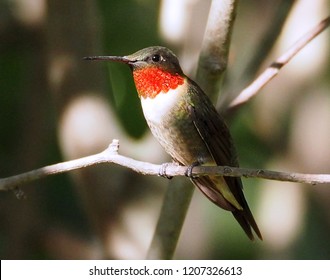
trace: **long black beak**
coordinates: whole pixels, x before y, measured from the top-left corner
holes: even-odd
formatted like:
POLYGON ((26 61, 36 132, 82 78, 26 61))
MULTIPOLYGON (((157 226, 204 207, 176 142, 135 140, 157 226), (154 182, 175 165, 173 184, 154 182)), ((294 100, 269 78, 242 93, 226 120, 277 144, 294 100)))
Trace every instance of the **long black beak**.
POLYGON ((125 57, 115 56, 91 56, 89 57, 84 57, 83 60, 88 60, 105 61, 110 61, 119 62, 127 64, 129 64, 135 62, 125 57))

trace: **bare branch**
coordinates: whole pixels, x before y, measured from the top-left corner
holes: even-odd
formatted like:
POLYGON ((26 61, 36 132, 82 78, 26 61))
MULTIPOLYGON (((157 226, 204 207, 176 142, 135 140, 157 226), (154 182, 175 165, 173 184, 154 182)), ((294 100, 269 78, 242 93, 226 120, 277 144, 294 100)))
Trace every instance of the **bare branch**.
POLYGON ((172 259, 175 251, 176 247, 187 212, 188 211, 194 188, 192 183, 181 180, 176 180, 175 185, 170 185, 165 195, 164 202, 162 206, 159 218, 152 241, 148 250, 147 259, 172 259), (170 223, 166 223, 163 221, 171 221, 170 223))
POLYGON ((246 102, 254 96, 272 79, 278 74, 281 68, 285 65, 302 49, 312 40, 330 25, 330 17, 328 17, 323 20, 316 26, 308 32, 301 38, 286 52, 282 55, 274 62, 256 79, 238 95, 238 96, 230 105, 230 107, 235 107, 242 104, 246 102))
MULTIPOLYGON (((143 175, 154 175, 159 176, 160 170, 164 169, 164 165, 159 165, 135 160, 118 154, 119 141, 114 139, 107 149, 100 153, 78 159, 51 165, 10 177, 0 179, 0 191, 14 190, 19 186, 52 175, 59 174, 99 164, 111 163, 123 166, 143 175)), ((193 169, 192 176, 214 175, 235 177, 258 178, 273 180, 311 184, 321 184, 330 183, 330 174, 310 174, 283 172, 273 171, 261 169, 252 169, 222 166, 198 166, 193 169)), ((166 176, 185 176, 188 167, 173 164, 166 164, 166 176)))
POLYGON ((236 13, 237 1, 231 0, 222 0, 224 1, 213 0, 210 9, 207 26, 205 31, 202 48, 200 55, 196 81, 210 97, 212 99, 218 95, 223 75, 227 67, 228 53, 234 18, 236 13))

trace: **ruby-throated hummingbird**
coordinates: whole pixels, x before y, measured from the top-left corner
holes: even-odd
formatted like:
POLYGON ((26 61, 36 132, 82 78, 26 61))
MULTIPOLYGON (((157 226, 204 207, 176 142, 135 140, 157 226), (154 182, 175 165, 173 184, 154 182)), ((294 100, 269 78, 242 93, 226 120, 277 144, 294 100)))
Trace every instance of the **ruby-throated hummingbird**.
MULTIPOLYGON (((133 54, 121 57, 117 56, 99 56, 85 57, 86 60, 101 60, 122 62, 128 65, 132 71, 135 84, 142 106, 145 118, 153 134, 173 160, 183 166, 206 165, 213 165, 238 166, 238 162, 230 133, 223 119, 218 113, 208 97, 197 84, 184 74, 174 53, 165 47, 153 46, 138 51, 133 54)), ((253 230, 261 240, 261 234, 245 199, 242 189, 242 183, 240 177, 226 177, 210 175, 209 176, 191 177, 191 181, 214 203, 224 209, 232 212, 234 216, 250 239, 254 240, 253 230)))

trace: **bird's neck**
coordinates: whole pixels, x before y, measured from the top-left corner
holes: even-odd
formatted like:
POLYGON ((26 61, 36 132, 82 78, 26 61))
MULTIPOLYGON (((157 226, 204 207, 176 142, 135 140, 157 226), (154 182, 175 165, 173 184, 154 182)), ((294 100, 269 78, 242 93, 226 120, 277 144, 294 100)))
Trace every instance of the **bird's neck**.
POLYGON ((136 88, 138 93, 141 98, 149 98, 153 99, 160 93, 166 93, 171 90, 177 89, 178 86, 184 84, 185 78, 181 75, 177 73, 171 73, 157 67, 145 67, 147 68, 137 69, 133 71, 133 75, 136 88))

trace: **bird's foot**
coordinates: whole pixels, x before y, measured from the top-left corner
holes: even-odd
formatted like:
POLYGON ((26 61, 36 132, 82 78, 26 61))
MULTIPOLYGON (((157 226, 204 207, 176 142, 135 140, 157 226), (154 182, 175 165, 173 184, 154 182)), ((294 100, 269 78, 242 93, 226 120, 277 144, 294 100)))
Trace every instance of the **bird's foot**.
POLYGON ((186 171, 185 172, 185 176, 191 179, 192 179, 196 178, 192 175, 193 168, 200 165, 201 164, 197 161, 195 162, 192 163, 192 164, 188 166, 186 171))
POLYGON ((167 179, 171 179, 174 177, 172 176, 167 175, 166 171, 167 167, 173 165, 173 163, 163 163, 160 168, 158 172, 158 176, 160 176, 167 179))

